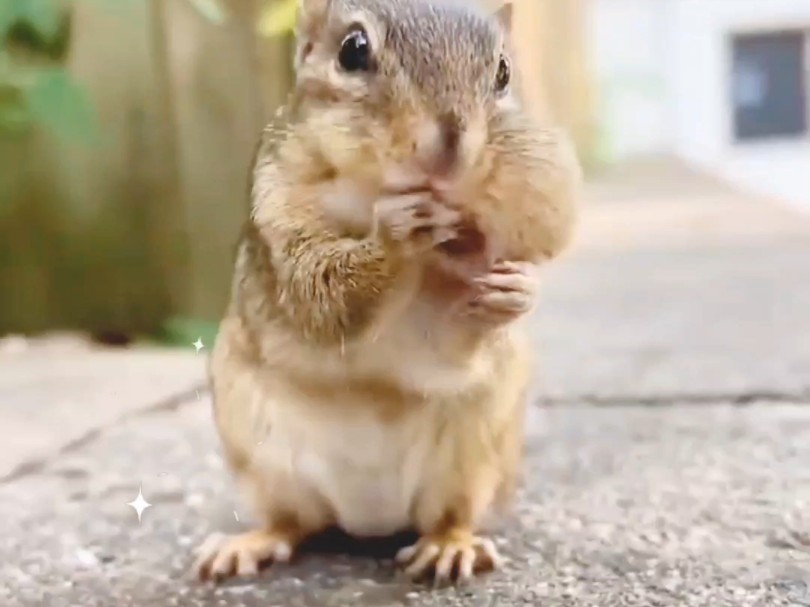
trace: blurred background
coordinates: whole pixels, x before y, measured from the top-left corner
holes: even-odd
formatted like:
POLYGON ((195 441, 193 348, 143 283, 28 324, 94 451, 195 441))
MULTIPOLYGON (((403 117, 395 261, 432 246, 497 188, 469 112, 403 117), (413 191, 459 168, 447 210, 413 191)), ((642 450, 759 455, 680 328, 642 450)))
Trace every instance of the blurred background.
MULTIPOLYGON (((87 330, 111 344, 149 336, 188 343, 188 336, 209 335, 226 299, 235 238, 247 208, 245 184, 250 156, 259 131, 285 98, 291 82, 291 28, 296 10, 294 0, 0 0, 0 335, 67 328, 87 330)), ((810 2, 801 0, 534 0, 516 3, 515 36, 529 108, 545 120, 569 128, 592 181, 640 161, 670 158, 748 193, 810 210, 809 68, 810 2)), ((684 182, 680 173, 669 171, 675 165, 658 162, 668 177, 659 181, 658 194, 684 182)), ((637 178, 645 172, 625 171, 637 178)))
MULTIPOLYGON (((511 573, 447 604, 506 605, 810 605, 810 124, 810 0, 514 0, 514 40, 527 108, 546 123, 564 126, 572 135, 588 174, 578 243, 544 271, 538 309, 525 328, 537 345, 537 391, 526 416, 526 484, 517 510, 522 524, 508 528, 511 573)), ((312 561, 291 578, 285 569, 255 585, 212 594, 187 582, 191 546, 227 523, 245 526, 248 511, 229 486, 218 452, 204 367, 228 293, 235 242, 248 208, 246 186, 249 163, 259 131, 285 99, 292 80, 290 50, 296 0, 0 0, 0 603, 9 607, 248 604, 321 605, 431 605, 371 563, 312 561), (153 505, 140 521, 130 506, 140 494, 153 505)))

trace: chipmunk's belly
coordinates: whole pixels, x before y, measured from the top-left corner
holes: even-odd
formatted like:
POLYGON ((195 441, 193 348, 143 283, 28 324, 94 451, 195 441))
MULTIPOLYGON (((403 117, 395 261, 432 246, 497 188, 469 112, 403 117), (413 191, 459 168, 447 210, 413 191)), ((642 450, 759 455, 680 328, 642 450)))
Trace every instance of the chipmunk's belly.
POLYGON ((283 422, 271 431, 271 448, 276 450, 275 459, 292 462, 293 473, 299 482, 312 489, 326 501, 340 527, 350 534, 361 536, 379 536, 391 534, 412 526, 410 514, 415 496, 429 468, 430 436, 418 431, 423 424, 422 415, 414 415, 394 423, 385 423, 374 411, 332 402, 314 408, 292 408, 283 415, 283 422), (274 441, 273 436, 281 437, 283 432, 283 439, 274 441))

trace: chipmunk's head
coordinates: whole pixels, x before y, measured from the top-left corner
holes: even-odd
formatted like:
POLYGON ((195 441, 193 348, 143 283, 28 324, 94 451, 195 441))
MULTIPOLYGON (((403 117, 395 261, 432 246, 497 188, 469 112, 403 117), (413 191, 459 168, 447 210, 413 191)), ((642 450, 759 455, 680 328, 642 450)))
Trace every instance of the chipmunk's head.
POLYGON ((488 126, 494 117, 513 103, 508 37, 509 5, 492 14, 478 5, 483 0, 301 0, 296 60, 297 72, 296 96, 302 125, 314 150, 338 172, 385 170, 385 165, 410 163, 436 178, 448 178, 475 164, 487 142, 488 126))

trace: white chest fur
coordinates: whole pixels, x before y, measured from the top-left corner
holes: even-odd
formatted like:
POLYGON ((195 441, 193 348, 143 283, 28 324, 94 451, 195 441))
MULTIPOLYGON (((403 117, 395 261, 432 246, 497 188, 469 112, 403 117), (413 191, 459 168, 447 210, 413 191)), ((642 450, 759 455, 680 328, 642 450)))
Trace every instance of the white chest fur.
POLYGON ((374 415, 373 408, 351 406, 346 403, 332 402, 315 407, 281 406, 272 415, 270 436, 261 449, 262 464, 272 470, 282 466, 286 475, 326 500, 341 527, 349 533, 359 536, 387 535, 408 527, 414 498, 429 467, 431 436, 427 411, 422 411, 393 423, 386 423, 374 415))

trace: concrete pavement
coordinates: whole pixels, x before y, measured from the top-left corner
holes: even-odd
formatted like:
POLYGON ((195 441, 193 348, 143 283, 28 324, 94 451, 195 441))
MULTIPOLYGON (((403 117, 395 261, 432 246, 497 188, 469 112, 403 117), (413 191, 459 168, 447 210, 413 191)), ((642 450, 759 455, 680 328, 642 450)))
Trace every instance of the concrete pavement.
POLYGON ((358 557, 305 555, 297 564, 268 570, 259 582, 212 589, 196 584, 188 575, 190 549, 209 531, 246 526, 249 518, 220 466, 205 403, 191 403, 177 410, 150 413, 119 424, 82 449, 59 457, 47 470, 0 487, 0 604, 10 606, 150 607, 160 605, 277 607, 441 605, 546 605, 760 607, 810 604, 810 411, 805 407, 768 403, 752 407, 673 405, 663 408, 574 406, 532 412, 526 486, 512 519, 503 524, 498 535, 503 550, 512 560, 507 569, 460 591, 431 591, 396 579, 391 561, 358 557), (152 507, 144 512, 141 525, 127 503, 135 499, 140 486, 152 507))
POLYGON ((204 359, 193 352, 93 351, 75 341, 0 342, 0 433, 3 439, 0 480, 0 605, 12 607, 245 606, 269 607, 517 605, 627 607, 766 607, 810 605, 810 301, 810 220, 664 164, 601 180, 592 187, 580 249, 548 272, 534 336, 541 356, 538 393, 527 422, 528 448, 524 488, 511 518, 496 524, 497 537, 511 564, 465 589, 434 591, 398 580, 388 559, 363 556, 370 551, 384 556, 391 546, 348 546, 350 555, 305 554, 297 564, 271 569, 256 582, 213 589, 199 586, 187 576, 191 547, 213 529, 245 527, 250 520, 221 466, 205 393, 199 393, 204 359), (140 490, 151 505, 140 524, 128 504, 140 490))

